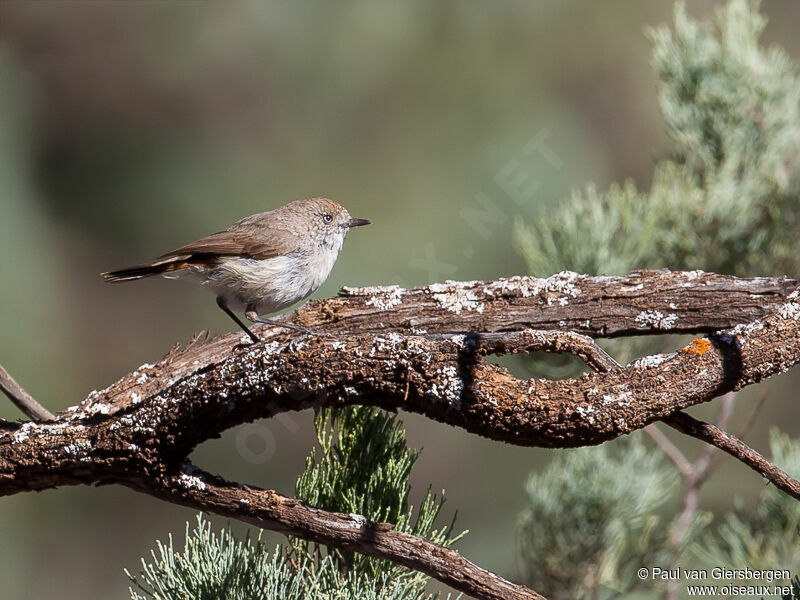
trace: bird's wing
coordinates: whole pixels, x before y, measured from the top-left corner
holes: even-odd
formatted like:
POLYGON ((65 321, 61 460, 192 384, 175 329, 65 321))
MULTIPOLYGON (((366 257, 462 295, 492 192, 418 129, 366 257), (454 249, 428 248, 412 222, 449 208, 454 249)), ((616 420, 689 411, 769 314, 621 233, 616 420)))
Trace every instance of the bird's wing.
POLYGON ((227 229, 202 238, 162 255, 164 257, 195 255, 240 256, 263 260, 288 253, 296 249, 298 245, 297 236, 284 229, 276 229, 263 225, 265 212, 241 220, 227 229))

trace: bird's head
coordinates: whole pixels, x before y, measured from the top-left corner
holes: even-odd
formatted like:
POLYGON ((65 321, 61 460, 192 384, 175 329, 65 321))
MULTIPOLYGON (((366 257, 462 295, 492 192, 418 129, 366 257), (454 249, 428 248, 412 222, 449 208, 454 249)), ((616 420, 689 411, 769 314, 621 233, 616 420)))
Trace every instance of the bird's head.
POLYGON ((281 209, 290 212, 298 218, 293 220, 296 227, 301 230, 296 233, 300 234, 311 235, 314 241, 321 246, 339 250, 347 233, 351 228, 371 224, 369 220, 351 217, 348 211, 341 205, 327 198, 311 198, 292 202, 281 209))

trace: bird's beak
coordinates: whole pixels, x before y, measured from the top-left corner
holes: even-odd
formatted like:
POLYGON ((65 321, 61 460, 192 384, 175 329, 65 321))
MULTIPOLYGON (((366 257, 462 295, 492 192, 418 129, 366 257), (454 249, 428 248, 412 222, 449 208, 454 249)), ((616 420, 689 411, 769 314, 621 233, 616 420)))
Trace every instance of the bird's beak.
POLYGON ((371 221, 364 219, 355 218, 351 218, 347 224, 349 228, 368 225, 371 224, 371 221))

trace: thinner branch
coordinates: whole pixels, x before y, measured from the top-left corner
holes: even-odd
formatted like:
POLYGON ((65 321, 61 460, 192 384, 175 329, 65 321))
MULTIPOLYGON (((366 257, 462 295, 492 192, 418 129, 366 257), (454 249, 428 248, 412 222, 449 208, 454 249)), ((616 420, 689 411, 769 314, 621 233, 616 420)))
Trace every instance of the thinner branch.
POLYGON ((203 511, 208 511, 310 541, 358 552, 377 558, 387 560, 424 573, 457 590, 473 597, 488 600, 546 600, 543 596, 525 587, 511 582, 471 562, 456 551, 407 533, 396 531, 391 523, 373 522, 361 515, 338 513, 310 507, 293 498, 286 497, 274 491, 261 489, 227 481, 197 468, 186 461, 178 473, 149 480, 134 489, 162 499, 203 511))
POLYGON ((713 425, 699 420, 683 412, 678 412, 663 419, 666 424, 685 434, 704 441, 722 450, 746 464, 793 498, 800 500, 800 482, 796 480, 774 465, 759 453, 745 444, 741 440, 713 425))
POLYGON ((8 372, 1 364, 0 366, 0 388, 9 399, 27 416, 33 420, 38 421, 48 421, 55 420, 56 416, 35 400, 8 372))

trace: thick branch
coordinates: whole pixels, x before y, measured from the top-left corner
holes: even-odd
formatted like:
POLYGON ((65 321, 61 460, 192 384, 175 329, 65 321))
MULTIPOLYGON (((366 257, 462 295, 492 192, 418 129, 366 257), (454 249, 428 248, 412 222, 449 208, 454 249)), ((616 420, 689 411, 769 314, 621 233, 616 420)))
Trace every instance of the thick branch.
MULTIPOLYGON (((355 403, 414 411, 484 436, 520 445, 566 447, 600 443, 662 419, 676 411, 706 401, 784 371, 800 360, 800 308, 793 297, 767 317, 694 342, 677 353, 641 358, 625 368, 559 381, 517 379, 504 369, 485 360, 485 354, 557 349, 586 353, 585 339, 572 333, 531 331, 459 335, 339 334, 332 338, 307 338, 289 347, 284 331, 263 329, 267 343, 234 347, 240 336, 228 336, 171 353, 156 365, 144 365, 106 390, 92 393, 81 406, 59 417, 49 431, 79 423, 93 427, 95 441, 126 439, 139 448, 152 447, 155 454, 184 459, 196 445, 237 424, 287 411, 355 403)), ((19 458, 3 463, 10 451, 5 439, 30 436, 26 430, 0 435, 0 493, 9 493, 18 482, 19 458), (5 474, 3 464, 15 466, 5 474)), ((763 285, 763 281, 707 276, 715 281, 712 291, 724 286, 737 299, 741 290, 763 285)), ((660 292, 667 275, 658 271, 652 284, 659 287, 634 290, 653 307, 664 305, 660 292)), ((628 278, 584 279, 603 283, 607 297, 617 297, 631 286, 628 278)), ((679 272, 672 277, 688 290, 707 287, 704 282, 679 272)), ((33 487, 47 485, 44 479, 59 471, 38 469, 27 482, 33 487)), ((372 306, 373 321, 391 320, 388 310, 372 306)), ((717 318, 733 304, 720 299, 717 318)), ((608 357, 594 353, 588 360, 608 362, 608 357)), ((442 324, 454 313, 439 309, 442 324)), ((624 307, 608 306, 606 312, 623 312, 624 307)), ((56 442, 68 445, 74 432, 56 442)), ((586 315, 578 305, 572 318, 586 315)))
MULTIPOLYGON (((438 561, 414 552, 427 542, 407 539, 380 526, 363 522, 357 542, 343 531, 315 529, 323 522, 337 523, 340 517, 303 507, 291 512, 268 512, 295 502, 265 491, 249 490, 263 513, 250 514, 247 503, 231 504, 225 499, 240 488, 209 476, 183 473, 179 469, 195 446, 240 423, 310 407, 361 404, 413 411, 489 438, 520 445, 566 447, 601 443, 671 416, 680 410, 785 371, 800 360, 800 313, 794 281, 786 279, 743 279, 702 273, 643 272, 616 278, 559 274, 548 279, 516 278, 480 283, 445 283, 407 291, 397 288, 345 290, 347 297, 309 303, 294 315, 293 322, 333 333, 333 337, 309 337, 290 345, 285 329, 260 329, 264 343, 243 346, 239 335, 229 335, 204 343, 197 339, 184 350, 174 349, 158 363, 145 365, 47 423, 3 424, 0 428, 0 495, 72 484, 117 483, 179 503, 209 509, 310 539, 347 547, 412 566, 450 583, 459 573, 441 571, 442 565, 456 565, 456 555, 437 554, 438 561), (573 352, 599 371, 569 380, 521 380, 486 360, 486 354, 539 351, 573 352), (675 353, 645 357, 621 369, 588 336, 707 331, 737 325, 699 340, 675 353), (389 539, 399 544, 397 556, 387 555, 389 539), (548 324, 550 331, 523 329, 548 324), (375 531, 388 533, 376 541, 375 531)), ((479 597, 506 598, 538 597, 464 562, 457 564, 475 577, 453 586, 479 597), (493 591, 481 591, 479 577, 488 577, 493 591)), ((692 425, 690 434, 732 447, 736 444, 692 425)))
POLYGON ((296 311, 294 322, 334 331, 425 331, 429 333, 450 333, 512 331, 528 329, 573 331, 594 337, 608 337, 671 333, 708 333, 758 319, 775 310, 800 285, 798 281, 784 277, 744 279, 700 271, 672 272, 664 270, 635 272, 622 277, 580 275, 572 272, 562 272, 547 278, 520 276, 489 281, 435 283, 421 288, 404 289, 397 286, 342 288, 342 297, 308 302, 296 311))

